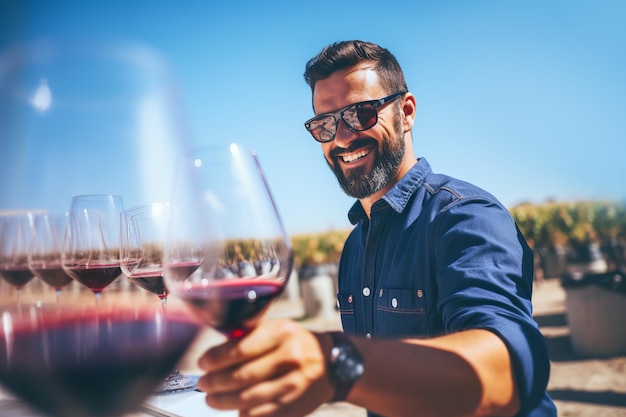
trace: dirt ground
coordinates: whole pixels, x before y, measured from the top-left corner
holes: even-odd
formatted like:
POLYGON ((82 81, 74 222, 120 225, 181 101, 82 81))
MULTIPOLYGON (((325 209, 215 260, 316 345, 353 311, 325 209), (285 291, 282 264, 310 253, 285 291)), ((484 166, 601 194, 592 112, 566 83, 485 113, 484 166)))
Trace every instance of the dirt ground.
MULTIPOLYGON (((535 286, 533 298, 534 315, 548 343, 552 365, 548 391, 555 401, 560 417, 626 417, 626 355, 603 358, 599 357, 586 357, 574 351, 571 344, 570 331, 567 320, 566 293, 557 279, 549 279, 535 286)), ((620 330, 626 332, 626 325, 620 330)), ((622 296, 626 302, 626 296, 622 296)))

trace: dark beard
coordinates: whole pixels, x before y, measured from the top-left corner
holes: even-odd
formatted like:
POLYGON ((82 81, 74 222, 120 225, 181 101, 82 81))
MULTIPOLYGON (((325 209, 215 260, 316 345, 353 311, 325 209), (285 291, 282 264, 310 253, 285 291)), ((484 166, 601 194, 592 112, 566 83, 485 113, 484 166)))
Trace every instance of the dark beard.
POLYGON ((347 178, 338 164, 334 166, 327 160, 328 165, 334 173, 341 187, 346 194, 352 197, 359 199, 370 196, 379 191, 390 182, 397 172, 405 153, 405 146, 402 131, 401 117, 397 116, 394 125, 394 132, 396 136, 394 139, 386 138, 382 141, 381 149, 375 148, 375 152, 374 159, 371 171, 368 172, 365 167, 351 170, 350 174, 347 178))

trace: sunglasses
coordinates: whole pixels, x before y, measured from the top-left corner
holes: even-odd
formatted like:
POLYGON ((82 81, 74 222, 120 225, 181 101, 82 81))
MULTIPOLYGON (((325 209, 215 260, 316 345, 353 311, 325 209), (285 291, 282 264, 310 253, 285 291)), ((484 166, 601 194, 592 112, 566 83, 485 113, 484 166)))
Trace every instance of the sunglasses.
POLYGON ((372 100, 354 103, 334 112, 326 113, 313 117, 305 122, 305 127, 311 134, 316 141, 323 143, 329 142, 335 139, 338 123, 341 118, 351 131, 364 131, 369 129, 376 125, 378 121, 378 109, 384 105, 405 94, 405 92, 397 92, 393 94, 377 100, 372 100))

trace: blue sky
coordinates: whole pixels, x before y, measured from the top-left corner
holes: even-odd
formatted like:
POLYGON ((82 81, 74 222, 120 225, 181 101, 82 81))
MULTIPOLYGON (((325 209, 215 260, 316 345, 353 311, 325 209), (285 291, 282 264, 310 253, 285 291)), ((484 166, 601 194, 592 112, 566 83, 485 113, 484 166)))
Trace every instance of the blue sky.
MULTIPOLYGON (((319 145, 305 132, 302 122, 312 116, 309 90, 302 78, 305 62, 324 46, 337 40, 360 39, 376 42, 392 50, 403 67, 410 90, 417 96, 417 116, 413 133, 416 155, 427 157, 434 170, 470 181, 490 191, 509 207, 524 201, 595 199, 626 200, 626 42, 626 2, 618 0, 486 1, 475 0, 441 1, 399 0, 388 2, 361 0, 300 2, 294 1, 21 1, 3 0, 0 15, 0 53, 21 40, 74 38, 140 42, 156 50, 170 63, 179 89, 184 117, 193 146, 239 141, 257 150, 288 232, 299 233, 349 227, 346 214, 353 200, 343 194, 323 159, 319 145)), ((41 179, 33 178, 32 167, 10 173, 5 169, 19 145, 0 153, 0 186, 6 188, 20 180, 33 191, 43 187, 41 179)), ((3 192, 0 196, 0 210, 26 203, 3 192)), ((32 161, 47 157, 30 148, 22 149, 32 161)), ((123 194, 127 206, 138 204, 132 191, 123 194)), ((112 193, 121 181, 110 170, 112 193)), ((43 199, 31 200, 27 204, 54 205, 43 199)), ((87 181, 98 172, 86 172, 82 180, 87 181)))

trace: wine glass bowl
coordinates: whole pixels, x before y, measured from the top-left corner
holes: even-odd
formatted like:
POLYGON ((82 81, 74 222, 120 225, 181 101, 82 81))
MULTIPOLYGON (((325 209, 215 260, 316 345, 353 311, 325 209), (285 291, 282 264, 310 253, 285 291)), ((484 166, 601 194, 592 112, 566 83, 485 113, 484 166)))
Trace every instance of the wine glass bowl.
POLYGON ((292 268, 293 258, 290 241, 284 229, 278 212, 256 155, 240 145, 234 143, 227 146, 202 148, 190 152, 182 159, 171 202, 171 220, 165 255, 165 280, 171 292, 184 300, 201 321, 230 337, 240 337, 250 330, 284 288, 292 268), (188 249, 195 246, 200 248, 200 256, 190 254, 188 249))

